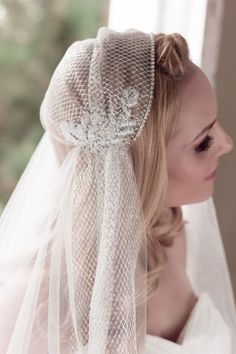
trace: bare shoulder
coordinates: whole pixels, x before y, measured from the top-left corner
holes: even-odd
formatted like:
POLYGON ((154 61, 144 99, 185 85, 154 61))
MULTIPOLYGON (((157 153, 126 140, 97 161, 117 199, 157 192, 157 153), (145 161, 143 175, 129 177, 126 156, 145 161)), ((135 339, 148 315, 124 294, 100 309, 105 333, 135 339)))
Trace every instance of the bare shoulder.
POLYGON ((160 281, 158 289, 154 293, 152 297, 148 300, 147 313, 147 333, 150 334, 160 336, 176 343, 183 327, 190 314, 193 307, 197 300, 197 297, 193 290, 191 283, 187 275, 185 266, 186 264, 186 231, 176 237, 172 246, 166 248, 166 253, 168 260, 166 267, 160 275, 160 281))

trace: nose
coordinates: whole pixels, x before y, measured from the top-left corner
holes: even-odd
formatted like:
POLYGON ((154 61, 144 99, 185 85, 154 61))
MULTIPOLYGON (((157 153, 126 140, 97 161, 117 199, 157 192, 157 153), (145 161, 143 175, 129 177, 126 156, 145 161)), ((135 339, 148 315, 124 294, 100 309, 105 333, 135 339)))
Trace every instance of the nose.
POLYGON ((232 139, 229 134, 228 135, 222 127, 220 127, 221 133, 220 131, 219 148, 219 155, 227 154, 228 153, 232 151, 234 147, 234 144, 232 139))

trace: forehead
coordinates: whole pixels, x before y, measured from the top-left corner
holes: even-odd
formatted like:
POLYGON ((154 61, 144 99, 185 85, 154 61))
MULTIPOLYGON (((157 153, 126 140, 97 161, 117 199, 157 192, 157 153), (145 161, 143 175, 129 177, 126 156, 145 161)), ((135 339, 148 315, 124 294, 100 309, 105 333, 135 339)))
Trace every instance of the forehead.
POLYGON ((181 102, 179 114, 173 136, 173 138, 180 136, 185 137, 189 140, 199 133, 203 128, 212 122, 217 115, 217 102, 215 93, 208 79, 202 70, 193 64, 191 71, 187 74, 185 79, 180 84, 178 94, 181 102))

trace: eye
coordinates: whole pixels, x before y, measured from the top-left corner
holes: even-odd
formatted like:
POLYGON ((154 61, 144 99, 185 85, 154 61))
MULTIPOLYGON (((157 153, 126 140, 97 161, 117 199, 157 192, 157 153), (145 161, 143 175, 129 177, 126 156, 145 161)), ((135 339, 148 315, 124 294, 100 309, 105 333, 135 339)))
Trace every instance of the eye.
POLYGON ((208 150, 213 143, 214 139, 212 136, 208 135, 207 135, 203 141, 196 147, 195 148, 196 153, 200 153, 208 150))

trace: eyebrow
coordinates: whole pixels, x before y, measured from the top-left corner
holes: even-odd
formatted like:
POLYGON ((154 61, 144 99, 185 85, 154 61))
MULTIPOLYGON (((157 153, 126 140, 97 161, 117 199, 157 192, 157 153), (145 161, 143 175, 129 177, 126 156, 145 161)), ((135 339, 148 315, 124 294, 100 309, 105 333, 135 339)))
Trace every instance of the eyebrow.
POLYGON ((198 138, 204 133, 208 130, 212 128, 212 127, 215 123, 217 121, 217 117, 214 121, 207 126, 193 139, 191 143, 195 141, 196 139, 197 141, 197 137, 198 138))

